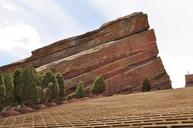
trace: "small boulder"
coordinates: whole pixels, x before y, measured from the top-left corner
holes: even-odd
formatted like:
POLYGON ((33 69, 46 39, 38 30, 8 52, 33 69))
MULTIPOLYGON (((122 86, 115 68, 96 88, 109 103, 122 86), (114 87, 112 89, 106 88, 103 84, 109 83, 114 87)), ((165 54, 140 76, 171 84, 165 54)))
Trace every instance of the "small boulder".
POLYGON ((42 104, 37 104, 39 105, 33 105, 32 108, 36 110, 38 110, 48 108, 46 105, 42 104))
POLYGON ((34 109, 30 107, 26 106, 24 106, 16 110, 19 112, 23 114, 26 113, 34 112, 34 109))
POLYGON ((0 118, 3 117, 15 116, 21 114, 13 109, 9 109, 9 110, 2 111, 0 114, 0 118))
POLYGON ((44 104, 48 107, 54 107, 58 105, 54 102, 51 102, 44 104))

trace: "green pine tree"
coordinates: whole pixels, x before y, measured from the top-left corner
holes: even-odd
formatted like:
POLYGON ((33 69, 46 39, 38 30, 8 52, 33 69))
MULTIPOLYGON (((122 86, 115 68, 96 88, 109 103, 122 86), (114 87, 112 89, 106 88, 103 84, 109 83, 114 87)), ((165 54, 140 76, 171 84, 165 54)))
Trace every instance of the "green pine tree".
POLYGON ((142 91, 145 92, 149 92, 151 89, 151 84, 149 80, 148 79, 144 79, 146 80, 143 80, 142 91))
POLYGON ((37 103, 41 103, 43 99, 43 90, 41 86, 36 86, 36 93, 37 99, 37 103))
POLYGON ((80 98, 84 97, 84 92, 85 94, 84 90, 84 86, 82 81, 80 81, 77 87, 75 92, 75 96, 78 98, 80 98))
POLYGON ((59 88, 59 97, 62 98, 63 98, 65 94, 64 89, 64 81, 63 77, 59 74, 58 73, 56 77, 58 82, 59 88))
POLYGON ((5 74, 4 76, 4 80, 6 91, 6 104, 8 105, 12 105, 13 107, 14 103, 14 87, 13 78, 12 74, 5 74))
POLYGON ((0 112, 3 108, 3 106, 5 101, 6 95, 6 91, 4 81, 4 77, 2 73, 0 71, 0 112))
POLYGON ((103 93, 105 90, 105 82, 103 77, 101 76, 97 76, 96 79, 95 78, 91 91, 92 89, 92 93, 97 94, 103 93))
POLYGON ((22 104, 23 103, 22 99, 22 95, 24 86, 23 77, 23 70, 20 68, 18 69, 14 72, 14 95, 16 104, 22 104))
POLYGON ((46 88, 47 88, 48 92, 49 100, 57 100, 59 96, 59 89, 58 80, 56 78, 55 74, 53 72, 49 71, 44 75, 43 82, 43 89, 46 88))
POLYGON ((23 89, 22 96, 23 101, 27 104, 32 104, 36 102, 37 100, 37 96, 36 87, 37 83, 36 79, 37 81, 36 77, 37 73, 35 69, 32 67, 27 67, 23 69, 23 81, 24 85, 23 89))

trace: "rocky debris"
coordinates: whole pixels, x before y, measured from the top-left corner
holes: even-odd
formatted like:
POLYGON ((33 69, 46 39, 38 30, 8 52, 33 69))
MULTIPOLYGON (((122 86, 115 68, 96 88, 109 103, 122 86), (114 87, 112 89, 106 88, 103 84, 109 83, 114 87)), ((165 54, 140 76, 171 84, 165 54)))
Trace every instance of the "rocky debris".
POLYGON ((48 107, 54 107, 58 105, 54 102, 51 102, 44 104, 48 107))
POLYGON ((49 107, 53 107, 64 104, 65 102, 65 104, 67 103, 71 103, 67 101, 58 101, 57 104, 54 102, 47 103, 44 105, 45 104, 40 104, 34 105, 36 104, 29 106, 20 106, 20 105, 16 107, 8 107, 4 109, 2 109, 4 110, 0 112, 0 118, 8 117, 11 116, 15 116, 23 114, 35 112, 36 110, 40 110, 45 109, 49 107))
POLYGON ((2 117, 15 116, 20 114, 21 113, 13 109, 8 109, 10 110, 7 110, 0 112, 0 116, 2 117))
MULTIPOLYGON (((38 71, 42 71, 50 69, 56 73, 60 73, 64 76, 65 84, 66 89, 68 93, 74 92, 78 83, 82 80, 85 86, 89 91, 89 89, 97 75, 102 75, 105 79, 106 86, 106 90, 104 93, 105 96, 112 95, 118 93, 126 93, 137 92, 141 91, 141 86, 144 79, 149 79, 152 85, 152 90, 163 89, 167 89, 171 88, 171 82, 169 76, 166 71, 162 63, 161 59, 158 55, 158 47, 157 47, 155 34, 153 29, 149 29, 148 19, 146 14, 140 13, 135 13, 104 24, 99 29, 86 33, 82 35, 73 37, 59 41, 50 45, 43 47, 32 52, 32 56, 19 62, 1 67, 0 70, 4 72, 9 72, 14 70, 18 67, 21 67, 29 65, 36 67, 38 71)), ((89 92, 87 92, 87 93, 89 97, 89 92)))
POLYGON ((48 108, 46 105, 42 104, 37 104, 39 105, 33 105, 32 108, 36 110, 38 110, 48 108))
POLYGON ((24 106, 16 110, 17 111, 22 114, 32 112, 34 112, 34 109, 30 107, 26 106, 24 106))

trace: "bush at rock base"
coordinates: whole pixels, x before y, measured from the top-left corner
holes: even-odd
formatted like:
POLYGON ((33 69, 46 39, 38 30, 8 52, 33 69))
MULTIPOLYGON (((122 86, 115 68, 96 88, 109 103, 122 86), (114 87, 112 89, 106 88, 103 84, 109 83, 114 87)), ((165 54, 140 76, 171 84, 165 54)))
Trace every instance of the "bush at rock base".
POLYGON ((148 79, 144 79, 146 80, 143 80, 142 91, 145 92, 149 92, 151 88, 151 84, 149 80, 148 79))
POLYGON ((91 89, 93 94, 99 94, 104 92, 105 90, 105 85, 104 78, 101 76, 97 76, 95 80, 94 81, 92 88, 93 89, 91 89))
POLYGON ((65 100, 69 100, 73 98, 72 95, 67 95, 65 99, 65 100))
POLYGON ((82 81, 80 81, 76 89, 75 94, 76 98, 80 98, 84 97, 84 92, 85 94, 84 90, 84 86, 82 81))

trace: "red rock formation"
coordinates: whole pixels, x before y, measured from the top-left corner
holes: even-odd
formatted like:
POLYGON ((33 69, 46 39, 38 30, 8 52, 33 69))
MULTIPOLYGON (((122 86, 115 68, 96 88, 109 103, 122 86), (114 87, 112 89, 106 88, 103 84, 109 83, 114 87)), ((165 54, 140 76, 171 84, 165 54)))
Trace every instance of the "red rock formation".
POLYGON ((19 67, 23 67, 29 65, 36 67, 38 67, 63 58, 80 52, 94 47, 98 45, 122 38, 148 29, 149 27, 148 21, 147 19, 147 15, 141 12, 139 13, 134 13, 132 14, 104 24, 98 29, 84 34, 59 41, 47 46, 41 48, 34 51, 32 51, 32 56, 30 57, 14 63, 0 67, 0 70, 4 72, 9 72, 13 71, 17 68, 19 67))
POLYGON ((54 72, 63 74, 65 80, 65 84, 69 93, 73 91, 78 83, 82 80, 87 88, 89 88, 93 82, 97 75, 103 75, 107 86, 104 95, 111 95, 115 93, 128 93, 132 92, 141 91, 141 85, 143 80, 147 78, 151 81, 152 87, 153 90, 160 89, 166 89, 171 88, 171 84, 169 76, 165 70, 160 57, 158 57, 158 50, 156 42, 156 38, 153 29, 148 30, 149 26, 147 18, 147 15, 140 12, 141 13, 135 13, 118 19, 107 23, 103 25, 98 29, 94 31, 78 36, 62 40, 52 44, 36 50, 32 52, 32 56, 20 62, 4 66, 0 68, 4 72, 9 72, 14 70, 18 67, 22 67, 27 65, 31 65, 37 68, 38 71, 41 71, 49 69, 53 70, 54 72))
POLYGON ((193 86, 193 74, 186 74, 185 77, 185 83, 186 81, 185 86, 186 87, 188 87, 193 86))

